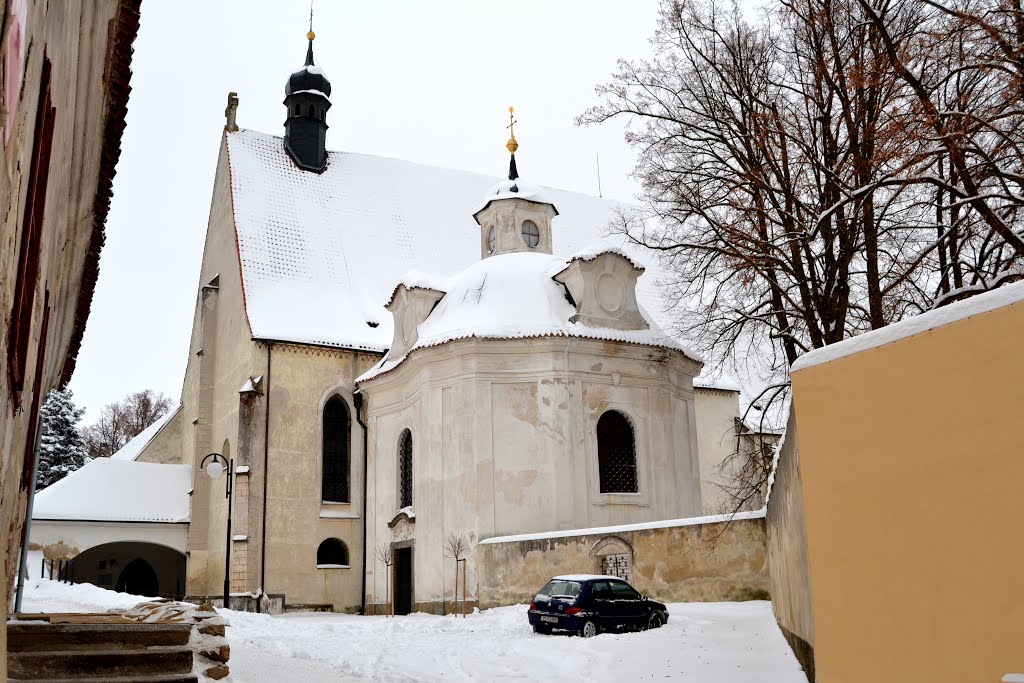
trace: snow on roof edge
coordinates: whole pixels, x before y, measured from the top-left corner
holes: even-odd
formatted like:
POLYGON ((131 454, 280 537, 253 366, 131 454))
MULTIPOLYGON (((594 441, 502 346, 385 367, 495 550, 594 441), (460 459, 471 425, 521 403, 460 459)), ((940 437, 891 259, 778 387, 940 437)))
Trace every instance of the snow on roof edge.
POLYGON ((494 336, 468 332, 464 334, 416 345, 407 352, 389 364, 389 360, 387 356, 356 379, 357 385, 389 373, 400 367, 413 352, 436 347, 455 342, 473 339, 482 340, 505 341, 517 339, 534 339, 562 337, 614 342, 654 348, 667 348, 681 353, 690 360, 699 363, 704 363, 703 359, 684 345, 667 343, 657 344, 644 341, 636 341, 611 335, 618 330, 611 328, 589 328, 597 331, 610 330, 609 334, 569 334, 561 330, 532 333, 525 331, 519 334, 494 336))
POLYGON ((792 373, 902 340, 950 324, 972 317, 988 313, 1024 301, 1024 281, 1004 286, 892 324, 812 351, 798 358, 791 368, 792 373))
POLYGON ((493 537, 481 540, 479 544, 489 544, 535 540, 543 540, 576 536, 603 535, 634 531, 640 531, 744 520, 765 518, 766 508, 753 511, 668 520, 602 527, 549 532, 543 532, 493 537))

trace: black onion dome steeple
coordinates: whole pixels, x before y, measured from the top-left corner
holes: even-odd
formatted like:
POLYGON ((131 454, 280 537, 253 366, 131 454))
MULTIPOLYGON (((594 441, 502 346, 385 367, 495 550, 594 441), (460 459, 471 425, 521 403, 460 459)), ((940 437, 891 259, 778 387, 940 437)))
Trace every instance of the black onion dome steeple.
POLYGON ((326 114, 331 105, 329 98, 331 91, 330 82, 320 68, 315 66, 313 55, 313 42, 315 35, 311 29, 307 35, 309 43, 304 67, 291 75, 286 85, 284 103, 287 109, 284 142, 285 150, 300 168, 318 173, 323 171, 327 164, 326 141, 326 114))

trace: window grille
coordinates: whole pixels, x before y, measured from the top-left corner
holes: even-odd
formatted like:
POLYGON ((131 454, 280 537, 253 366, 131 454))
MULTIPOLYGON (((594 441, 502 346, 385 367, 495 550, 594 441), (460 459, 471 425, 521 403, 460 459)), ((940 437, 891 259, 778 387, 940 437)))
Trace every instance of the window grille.
POLYGON ((638 493, 638 484, 635 445, 633 429, 626 417, 618 411, 607 411, 602 415, 597 424, 598 456, 600 493, 638 493))
POLYGON ((350 423, 348 411, 344 401, 339 396, 334 396, 325 405, 323 417, 323 461, 322 484, 322 501, 350 503, 349 478, 350 465, 349 442, 350 423))
POLYGON ((399 508, 412 507, 413 479, 412 469, 413 447, 412 436, 409 429, 405 429, 400 436, 399 451, 399 471, 400 503, 399 508))
POLYGON ((629 556, 625 554, 618 554, 614 555, 607 555, 602 558, 602 574, 606 576, 614 576, 622 579, 626 581, 630 581, 630 569, 629 556))

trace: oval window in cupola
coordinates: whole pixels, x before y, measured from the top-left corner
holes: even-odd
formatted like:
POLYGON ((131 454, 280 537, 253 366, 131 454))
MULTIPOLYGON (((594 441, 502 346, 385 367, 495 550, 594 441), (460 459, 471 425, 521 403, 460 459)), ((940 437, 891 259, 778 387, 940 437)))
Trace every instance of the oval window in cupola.
POLYGON ((523 221, 522 228, 522 236, 524 241, 529 247, 534 248, 539 244, 539 237, 540 235, 538 227, 532 220, 523 221))

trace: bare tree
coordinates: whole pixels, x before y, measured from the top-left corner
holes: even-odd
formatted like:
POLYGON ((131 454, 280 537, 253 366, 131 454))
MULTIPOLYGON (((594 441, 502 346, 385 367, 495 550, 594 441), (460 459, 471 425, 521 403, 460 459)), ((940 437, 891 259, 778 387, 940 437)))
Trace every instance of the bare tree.
POLYGON ((169 396, 146 389, 128 395, 123 400, 104 405, 97 422, 82 428, 81 434, 90 458, 108 457, 116 452, 155 421, 168 413, 172 405, 169 396))
POLYGON ((448 534, 445 543, 445 554, 449 557, 455 560, 455 590, 454 597, 456 609, 458 610, 458 585, 460 564, 463 564, 463 607, 461 611, 465 617, 465 605, 466 585, 464 558, 469 549, 469 543, 464 534, 457 533, 453 531, 448 534))
POLYGON ((390 605, 390 616, 394 617, 394 603, 391 596, 391 583, 392 579, 391 572, 391 568, 394 563, 392 549, 388 543, 383 543, 376 546, 375 552, 375 556, 378 561, 385 565, 386 569, 385 579, 386 583, 386 595, 385 599, 386 603, 390 605))
MULTIPOLYGON (((639 151, 636 172, 644 190, 641 210, 622 214, 613 229, 658 254, 677 329, 715 362, 761 381, 768 401, 785 398, 789 367, 802 354, 926 310, 964 286, 999 281, 1006 268, 1020 264, 1018 204, 1024 203, 1021 127, 1024 78, 1024 15, 1011 0, 784 0, 770 9, 766 22, 746 23, 736 5, 706 0, 663 0, 650 60, 620 61, 611 82, 596 89, 602 101, 577 119, 581 124, 597 124, 619 117, 629 119, 627 138, 639 151)), ((767 483, 765 448, 738 448, 730 468, 742 474, 734 502, 739 510, 767 483)))

